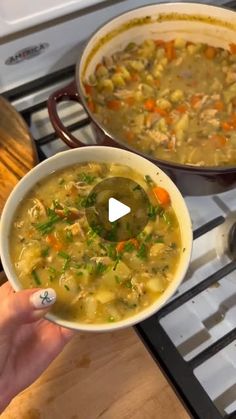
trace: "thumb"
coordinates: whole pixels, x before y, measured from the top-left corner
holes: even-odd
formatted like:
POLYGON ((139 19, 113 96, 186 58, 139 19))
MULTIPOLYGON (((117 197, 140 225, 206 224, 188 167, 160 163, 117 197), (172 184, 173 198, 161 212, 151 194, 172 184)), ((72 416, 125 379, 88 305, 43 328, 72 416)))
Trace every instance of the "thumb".
POLYGON ((56 293, 51 287, 46 289, 29 289, 8 295, 6 299, 2 302, 0 310, 0 333, 8 332, 21 324, 33 322, 44 316, 51 305, 55 303, 56 299, 56 293))

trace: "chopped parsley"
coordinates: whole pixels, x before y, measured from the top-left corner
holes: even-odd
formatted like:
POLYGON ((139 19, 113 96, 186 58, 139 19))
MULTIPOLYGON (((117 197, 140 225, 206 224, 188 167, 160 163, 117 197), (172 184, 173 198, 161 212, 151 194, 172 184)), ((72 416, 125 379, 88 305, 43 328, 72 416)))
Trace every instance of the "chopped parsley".
POLYGON ((70 289, 68 285, 64 284, 64 288, 68 291, 70 291, 70 289))
POLYGON ((80 197, 78 203, 79 207, 86 208, 88 208, 94 206, 96 202, 97 194, 94 192, 93 192, 86 197, 80 197))
POLYGON ((132 288, 132 284, 130 279, 128 280, 123 283, 125 287, 131 289, 132 288))
POLYGON ((148 214, 147 214, 149 219, 151 220, 155 220, 157 216, 158 215, 162 215, 164 211, 160 206, 154 206, 151 204, 149 204, 148 209, 148 214))
POLYGON ((34 269, 31 274, 32 274, 32 276, 34 280, 37 285, 41 285, 41 281, 38 274, 37 273, 35 269, 34 269))
POLYGON ((124 252, 131 252, 135 250, 135 247, 133 243, 129 241, 126 243, 125 242, 124 248, 124 252))
POLYGON ((66 238, 67 242, 73 242, 73 235, 71 231, 69 230, 67 230, 66 233, 66 238))
POLYGON ((137 253, 137 257, 141 259, 146 259, 147 257, 147 248, 145 244, 143 243, 142 243, 137 253))
POLYGON ((115 279, 117 284, 121 284, 122 283, 122 279, 117 275, 115 275, 115 279))
POLYGON ((59 256, 64 259, 71 259, 71 256, 67 253, 63 251, 59 251, 58 253, 58 257, 59 256))
POLYGON ((54 229, 55 224, 60 220, 60 218, 55 212, 55 211, 49 208, 47 208, 47 214, 49 218, 48 221, 45 222, 35 223, 32 225, 43 235, 45 235, 51 233, 54 229))
POLYGON ((88 174, 84 172, 83 171, 80 175, 79 173, 79 180, 83 182, 88 184, 92 184, 94 181, 96 177, 91 175, 92 174, 88 174))
POLYGON ((42 250, 41 254, 43 258, 44 257, 47 257, 49 255, 50 247, 48 246, 43 249, 42 250))
POLYGON ((64 178, 60 178, 58 183, 60 184, 58 185, 63 185, 65 183, 65 179, 64 178))
POLYGON ((100 262, 96 263, 96 265, 94 271, 95 275, 101 275, 106 271, 107 267, 108 266, 102 263, 103 262, 100 262))

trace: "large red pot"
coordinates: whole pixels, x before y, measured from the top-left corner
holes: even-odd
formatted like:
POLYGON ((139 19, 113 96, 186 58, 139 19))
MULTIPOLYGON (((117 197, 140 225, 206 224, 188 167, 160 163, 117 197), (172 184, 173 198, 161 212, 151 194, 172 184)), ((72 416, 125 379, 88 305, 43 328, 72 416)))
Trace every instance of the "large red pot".
POLYGON ((155 163, 169 175, 185 195, 203 195, 223 192, 236 186, 236 167, 198 167, 174 163, 152 158, 147 155, 116 138, 100 123, 87 107, 82 80, 92 73, 103 56, 111 54, 116 50, 121 49, 131 41, 137 42, 153 37, 153 33, 159 38, 168 40, 178 37, 183 37, 191 41, 208 43, 214 46, 228 48, 228 45, 236 40, 236 13, 230 10, 219 7, 192 3, 169 3, 152 5, 133 10, 118 17, 106 24, 91 37, 84 50, 81 58, 76 67, 75 82, 53 93, 48 100, 48 108, 51 121, 59 137, 72 148, 83 146, 85 145, 74 137, 61 122, 57 112, 57 103, 63 100, 72 100, 80 102, 90 116, 97 140, 97 144, 125 148, 142 155, 155 163))

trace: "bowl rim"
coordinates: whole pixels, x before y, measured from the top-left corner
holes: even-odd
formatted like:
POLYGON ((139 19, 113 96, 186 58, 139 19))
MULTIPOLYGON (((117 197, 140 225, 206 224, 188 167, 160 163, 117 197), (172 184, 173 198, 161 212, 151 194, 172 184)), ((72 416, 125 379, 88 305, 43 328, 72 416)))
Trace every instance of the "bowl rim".
POLYGON ((70 163, 70 156, 75 156, 78 164, 89 161, 108 162, 113 162, 112 157, 115 153, 117 157, 116 163, 120 163, 128 166, 128 163, 122 163, 124 158, 133 160, 136 165, 136 171, 142 174, 146 174, 148 170, 137 169, 137 162, 142 163, 152 171, 151 175, 160 175, 168 185, 168 191, 174 194, 174 201, 181 205, 181 217, 177 216, 181 231, 186 230, 185 235, 186 239, 185 248, 181 253, 178 267, 179 275, 173 279, 161 296, 145 309, 132 316, 114 323, 82 323, 75 321, 63 320, 59 316, 49 313, 45 315, 45 319, 49 320, 58 325, 79 331, 86 331, 99 332, 115 330, 134 325, 146 319, 156 313, 173 295, 183 280, 189 266, 192 250, 193 237, 191 220, 187 206, 182 195, 176 186, 169 177, 158 166, 141 156, 126 150, 104 146, 85 147, 63 151, 56 154, 40 163, 28 172, 18 183, 9 196, 6 202, 2 213, 0 227, 0 251, 3 268, 10 283, 15 291, 23 290, 24 288, 20 283, 11 261, 9 249, 9 238, 10 228, 19 204, 39 180, 38 175, 40 175, 40 180, 46 178, 49 174, 74 165, 76 162, 70 163), (58 162, 59 166, 53 170, 49 168, 58 162), (106 154, 108 159, 103 159, 106 154), (44 174, 45 167, 48 171, 44 174), (27 186, 29 181, 32 184, 27 186))

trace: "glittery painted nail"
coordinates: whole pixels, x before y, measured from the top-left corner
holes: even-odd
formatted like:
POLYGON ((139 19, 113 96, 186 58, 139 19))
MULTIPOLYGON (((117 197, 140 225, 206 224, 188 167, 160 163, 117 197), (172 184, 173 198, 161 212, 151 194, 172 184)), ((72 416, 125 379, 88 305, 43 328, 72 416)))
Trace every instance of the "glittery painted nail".
POLYGON ((53 288, 48 288, 46 289, 42 289, 38 291, 31 295, 30 300, 33 305, 35 309, 41 309, 46 308, 54 304, 56 300, 56 293, 53 288))

